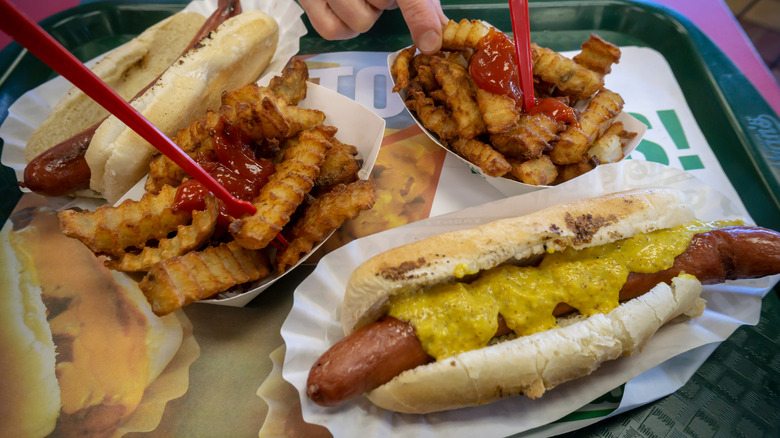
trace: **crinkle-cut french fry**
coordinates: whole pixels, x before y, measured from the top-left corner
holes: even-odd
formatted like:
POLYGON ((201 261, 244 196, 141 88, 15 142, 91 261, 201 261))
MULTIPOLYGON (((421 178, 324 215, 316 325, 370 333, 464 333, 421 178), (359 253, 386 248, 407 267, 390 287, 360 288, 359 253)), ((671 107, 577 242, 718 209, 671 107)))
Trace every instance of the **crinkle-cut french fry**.
MULTIPOLYGON (((448 98, 445 92, 440 88, 432 90, 427 94, 433 99, 434 103, 438 105, 442 105, 446 107, 446 103, 448 98)), ((453 121, 455 120, 453 117, 453 121)))
MULTIPOLYGON (((179 131, 172 141, 191 157, 198 155, 215 158, 213 152, 213 134, 215 127, 220 123, 221 113, 208 111, 204 116, 179 131)), ((150 162, 150 170, 144 187, 147 192, 157 193, 164 185, 176 187, 188 176, 186 172, 165 155, 158 155, 150 162)))
POLYGON ((194 301, 205 299, 239 284, 255 281, 270 274, 270 262, 265 251, 248 250, 232 241, 215 247, 209 247, 201 251, 192 251, 180 256, 165 260, 153 265, 148 273, 139 284, 141 289, 157 315, 166 315, 194 301))
MULTIPOLYGON (((260 87, 254 82, 232 91, 223 93, 221 106, 218 111, 211 111, 178 132, 173 141, 193 158, 198 156, 215 161, 213 146, 213 136, 223 131, 226 124, 236 126, 253 140, 259 141, 266 139, 282 139, 290 137, 303 130, 317 126, 324 122, 325 114, 318 110, 300 108, 294 105, 306 96, 308 71, 304 62, 294 59, 283 71, 281 76, 274 77, 268 87, 260 87)), ((176 186, 187 176, 186 172, 167 157, 159 154, 151 163, 149 176, 145 184, 145 190, 156 193, 165 184, 176 186)))
POLYGON ((150 240, 164 237, 181 225, 188 223, 191 217, 190 212, 172 209, 177 189, 166 185, 159 194, 145 193, 139 201, 127 200, 115 207, 108 205, 102 206, 93 211, 84 211, 64 210, 57 213, 61 230, 65 235, 80 240, 94 253, 122 256, 128 248, 141 248, 150 240))
POLYGON ((477 103, 487 130, 491 134, 495 134, 504 133, 518 127, 519 123, 519 117, 521 112, 513 98, 506 95, 495 94, 477 87, 476 90, 477 103))
MULTIPOLYGON (((287 130, 276 132, 271 131, 250 133, 254 138, 279 137, 283 138, 292 136, 301 131, 313 128, 323 123, 326 115, 320 110, 301 108, 291 104, 283 97, 275 95, 269 88, 260 86, 255 83, 250 83, 238 89, 223 94, 222 99, 223 107, 230 108, 242 103, 251 105, 253 114, 263 114, 268 111, 276 110, 288 126, 287 130), (262 108, 257 106, 262 102, 262 108), (270 100, 270 105, 266 100, 270 100)), ((228 122, 233 123, 233 119, 228 115, 228 122)), ((247 122, 252 123, 251 116, 247 122)), ((250 125, 245 129, 251 129, 250 125)))
POLYGON ((602 75, 576 63, 572 60, 554 51, 532 43, 531 48, 533 64, 533 74, 537 76, 543 81, 555 85, 559 94, 571 96, 578 100, 592 97, 604 84, 604 79, 602 75))
POLYGON ((193 155, 201 150, 203 140, 212 139, 212 131, 222 122, 220 112, 208 111, 205 115, 191 123, 190 125, 178 131, 174 139, 175 144, 180 147, 183 151, 193 155))
POLYGON ((469 67, 469 63, 472 51, 469 49, 461 51, 453 51, 441 52, 443 58, 458 65, 467 70, 469 67))
POLYGON ((459 138, 471 139, 485 132, 486 130, 476 99, 475 86, 466 69, 457 64, 438 57, 431 57, 430 65, 437 81, 441 86, 446 99, 445 103, 457 124, 459 138))
POLYGON ((413 81, 419 83, 422 87, 422 89, 430 93, 440 91, 440 87, 430 66, 431 65, 420 65, 415 71, 416 75, 414 77, 413 81))
POLYGON ((317 198, 311 205, 307 207, 303 215, 294 225, 290 234, 290 243, 276 255, 276 268, 278 272, 282 273, 299 261, 302 254, 308 253, 314 246, 327 238, 329 234, 341 226, 344 221, 355 218, 363 210, 369 209, 373 206, 375 199, 375 187, 373 181, 367 180, 359 180, 347 185, 341 184, 317 198))
MULTIPOLYGON (((260 101, 247 101, 237 100, 228 105, 223 105, 218 112, 209 111, 205 115, 177 133, 173 141, 183 149, 189 156, 194 158, 198 156, 207 160, 216 161, 214 154, 214 135, 224 131, 225 124, 236 125, 242 131, 254 139, 262 139, 272 137, 285 137, 292 133, 293 129, 271 99, 264 98, 260 101)), ((152 160, 144 188, 148 191, 155 192, 163 185, 178 185, 187 177, 187 173, 169 158, 163 155, 159 155, 152 160)))
POLYGON ((470 162, 476 165, 489 176, 496 177, 502 176, 506 174, 511 170, 511 166, 504 156, 495 150, 489 145, 475 139, 457 139, 449 144, 455 152, 463 157, 470 162))
POLYGON ((448 110, 442 106, 436 105, 433 99, 426 96, 418 84, 414 82, 411 82, 407 95, 406 105, 415 112, 422 122, 425 127, 439 136, 443 140, 450 140, 458 137, 457 128, 457 124, 448 110))
POLYGON ((411 48, 403 50, 392 69, 396 78, 402 76, 402 82, 393 87, 396 92, 406 89, 405 104, 427 130, 436 134, 443 144, 492 176, 501 176, 531 184, 551 185, 561 182, 562 167, 572 165, 566 176, 592 164, 585 158, 596 155, 595 160, 613 161, 622 158, 622 149, 632 137, 627 131, 619 135, 602 134, 622 108, 622 99, 610 101, 606 89, 603 94, 604 77, 620 59, 620 48, 594 34, 582 44, 582 51, 572 59, 536 44, 531 44, 535 93, 538 98, 551 97, 572 108, 579 102, 592 101, 585 114, 581 114, 576 123, 558 120, 543 112, 524 113, 510 97, 493 94, 486 89, 478 88, 470 75, 469 64, 474 53, 482 47, 483 38, 495 30, 482 21, 465 19, 458 22, 450 21, 444 25, 441 51, 434 54, 420 54, 411 48), (593 154, 587 153, 592 145, 593 154), (474 121, 479 116, 481 124, 474 121))
POLYGON ((301 132, 298 143, 286 150, 283 159, 253 202, 257 210, 255 214, 234 220, 230 225, 230 232, 239 244, 250 249, 263 249, 289 221, 292 214, 313 186, 326 153, 330 146, 330 138, 335 135, 336 129, 332 127, 321 126, 317 128, 301 132))
POLYGON ((589 39, 581 45, 582 51, 572 58, 576 63, 600 74, 605 75, 610 73, 612 64, 619 63, 621 52, 617 46, 604 40, 597 35, 591 34, 589 39))
POLYGON ((561 183, 567 181, 583 174, 593 169, 601 163, 594 157, 585 157, 579 162, 563 166, 558 166, 559 174, 556 183, 561 183))
MULTIPOLYGON (((70 227, 82 233, 94 251, 107 254, 99 248, 122 247, 107 257, 105 263, 109 268, 130 272, 147 272, 140 285, 157 314, 167 314, 189 303, 267 276, 272 268, 266 250, 247 249, 234 240, 223 244, 230 235, 222 234, 212 241, 219 214, 219 203, 213 195, 206 196, 206 211, 176 211, 181 218, 174 221, 170 219, 177 190, 164 182, 179 184, 187 175, 166 157, 160 157, 153 166, 152 174, 157 174, 156 182, 146 187, 157 192, 145 194, 141 201, 129 201, 119 207, 106 207, 94 213, 63 212, 63 224, 76 223, 70 227)), ((268 87, 259 87, 254 83, 222 95, 223 104, 219 110, 209 112, 178 133, 174 140, 193 158, 205 158, 206 164, 217 163, 222 139, 249 143, 258 156, 271 159, 277 164, 262 194, 253 201, 266 203, 259 210, 264 216, 254 219, 261 223, 244 227, 250 242, 265 238, 264 247, 283 227, 317 182, 319 193, 326 193, 336 185, 354 181, 360 166, 356 147, 335 140, 336 127, 322 126, 325 116, 321 111, 304 109, 294 106, 305 97, 308 72, 305 62, 293 59, 280 76, 271 80, 268 87), (329 166, 328 174, 317 180, 322 165, 329 166), (325 155, 331 148, 334 152, 326 164, 325 155), (259 237, 254 231, 267 232, 259 237)), ((343 217, 351 217, 354 205, 373 204, 373 191, 369 202, 356 194, 357 199, 342 198, 339 205, 319 216, 322 223, 308 229, 306 236, 296 241, 292 248, 314 245, 305 240, 315 239, 325 225, 332 226, 343 217)))
POLYGON ((542 112, 533 114, 522 114, 518 120, 519 127, 505 133, 491 135, 490 139, 493 147, 506 156, 518 159, 526 160, 539 158, 544 153, 552 149, 551 143, 558 138, 559 123, 547 114, 542 112))
MULTIPOLYGON (((410 66, 410 72, 411 78, 407 88, 411 89, 413 88, 431 94, 438 93, 442 96, 434 98, 441 103, 445 102, 444 95, 440 85, 437 81, 430 64, 432 56, 424 54, 417 54, 412 60, 410 66)), ((430 97, 434 97, 432 94, 430 97)))
MULTIPOLYGON (((209 111, 205 115, 177 133, 174 142, 181 147, 183 151, 193 158, 199 156, 215 160, 214 153, 213 138, 215 134, 224 131, 225 123, 236 125, 242 131, 254 139, 261 139, 271 137, 282 137, 290 135, 294 130, 271 99, 265 98, 259 101, 246 101, 238 100, 232 101, 230 105, 223 105, 218 112, 209 111)), ((163 185, 178 185, 187 176, 186 172, 166 156, 160 155, 153 159, 150 165, 150 172, 145 185, 145 190, 155 192, 163 185)))
POLYGON ((578 125, 572 124, 560 134, 559 139, 554 143, 550 156, 554 163, 561 165, 578 163, 582 160, 591 143, 602 134, 618 115, 622 109, 624 102, 620 95, 607 89, 601 89, 588 104, 586 108, 581 114, 578 125))
POLYGON ((206 197, 206 209, 202 211, 192 211, 192 222, 187 225, 180 225, 177 229, 176 235, 172 237, 161 239, 157 246, 146 246, 138 253, 125 253, 121 258, 108 260, 104 263, 111 269, 126 272, 146 272, 157 262, 184 254, 205 244, 213 234, 219 214, 219 209, 217 199, 212 195, 206 197))
POLYGON ((283 70, 281 75, 274 76, 269 83, 268 87, 274 94, 282 97, 288 101, 291 105, 297 105, 299 101, 304 99, 307 94, 307 87, 306 82, 309 78, 308 69, 305 62, 293 57, 283 70))
POLYGON ((315 181, 315 185, 319 187, 327 187, 342 183, 345 184, 350 183, 358 179, 358 175, 361 165, 361 161, 357 158, 358 150, 355 146, 346 144, 333 137, 331 140, 331 147, 326 156, 320 168, 320 172, 315 181))
POLYGON ((437 55, 430 55, 421 53, 417 53, 419 54, 414 55, 410 62, 409 66, 410 70, 410 77, 414 77, 417 73, 417 70, 422 66, 430 66, 430 58, 437 55))
POLYGON ((615 122, 588 148, 587 155, 595 157, 602 163, 610 163, 620 161, 624 156, 623 149, 638 133, 626 131, 621 122, 615 122))
POLYGON ((488 32, 490 28, 482 22, 478 20, 471 20, 463 19, 459 22, 450 20, 444 26, 442 40, 442 50, 452 50, 477 49, 479 42, 488 32))
POLYGON ((400 90, 408 87, 410 76, 410 63, 413 58, 416 51, 416 46, 412 46, 402 50, 396 58, 390 68, 391 73, 395 79, 396 84, 393 88, 393 92, 397 92, 400 90))
POLYGON ((511 174, 520 181, 526 184, 535 185, 551 185, 556 179, 558 175, 558 171, 557 167, 550 159, 547 155, 543 155, 538 158, 524 161, 508 159, 512 165, 511 174))
POLYGON ((254 97, 246 96, 246 100, 235 101, 228 105, 224 105, 220 108, 220 112, 228 123, 236 125, 251 138, 256 139, 286 137, 294 134, 294 130, 280 109, 273 100, 267 97, 261 97, 257 100, 248 100, 254 97))

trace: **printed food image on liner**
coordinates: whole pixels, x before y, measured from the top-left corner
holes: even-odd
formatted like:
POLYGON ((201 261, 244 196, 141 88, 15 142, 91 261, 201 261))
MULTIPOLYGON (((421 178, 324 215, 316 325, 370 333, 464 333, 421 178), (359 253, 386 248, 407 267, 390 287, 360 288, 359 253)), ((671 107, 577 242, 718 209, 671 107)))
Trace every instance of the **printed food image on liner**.
POLYGON ((56 213, 42 196, 25 196, 1 231, 0 259, 3 269, 0 308, 5 329, 0 344, 0 368, 2 372, 4 401, 0 405, 0 429, 11 436, 120 436, 126 433, 153 430, 158 426, 167 402, 180 396, 188 390, 190 365, 199 357, 200 351, 188 317, 180 312, 160 317, 154 314, 136 283, 120 273, 109 271, 81 243, 60 234, 56 213))

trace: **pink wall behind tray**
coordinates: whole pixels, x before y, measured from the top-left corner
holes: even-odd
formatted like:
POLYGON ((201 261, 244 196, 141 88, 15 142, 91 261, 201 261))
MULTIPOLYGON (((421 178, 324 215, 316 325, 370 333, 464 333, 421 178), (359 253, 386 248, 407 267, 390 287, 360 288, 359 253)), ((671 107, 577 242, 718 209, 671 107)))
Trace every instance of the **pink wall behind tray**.
MULTIPOLYGON (((10 0, 10 2, 34 21, 38 22, 54 14, 73 7, 79 5, 79 0, 10 0)), ((6 34, 0 31, 0 50, 4 48, 11 42, 11 38, 6 34)))
POLYGON ((746 76, 777 114, 780 115, 780 86, 763 61, 750 40, 736 19, 724 0, 650 0, 650 2, 665 6, 679 13, 687 18, 707 35, 732 61, 746 76))

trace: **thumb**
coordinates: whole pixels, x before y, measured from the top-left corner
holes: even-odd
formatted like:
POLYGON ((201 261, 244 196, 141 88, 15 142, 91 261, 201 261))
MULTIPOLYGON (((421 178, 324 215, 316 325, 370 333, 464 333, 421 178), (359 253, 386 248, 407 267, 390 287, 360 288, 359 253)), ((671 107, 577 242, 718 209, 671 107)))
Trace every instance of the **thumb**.
POLYGON ((423 53, 428 54, 432 54, 438 51, 441 46, 442 34, 442 26, 447 20, 442 11, 439 0, 397 0, 398 5, 408 26, 412 39, 419 50, 423 53))

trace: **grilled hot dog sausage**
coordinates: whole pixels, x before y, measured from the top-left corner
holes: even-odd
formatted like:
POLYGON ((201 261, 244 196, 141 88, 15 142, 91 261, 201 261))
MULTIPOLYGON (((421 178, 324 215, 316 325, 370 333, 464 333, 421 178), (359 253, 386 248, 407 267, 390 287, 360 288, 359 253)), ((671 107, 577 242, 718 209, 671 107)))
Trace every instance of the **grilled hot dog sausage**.
POLYGON ((390 380, 401 372, 433 360, 423 349, 410 323, 390 317, 364 327, 336 344, 323 355, 312 370, 309 376, 308 392, 314 401, 323 405, 329 405, 357 396, 390 380), (345 357, 353 359, 344 361, 345 357))
POLYGON ((24 171, 24 182, 19 185, 37 193, 48 196, 61 196, 80 190, 89 188, 90 178, 91 173, 85 158, 85 154, 94 133, 102 121, 84 131, 64 141, 42 153, 29 162, 24 171))
POLYGON ((777 273, 780 266, 780 238, 776 231, 757 227, 728 227, 696 235, 692 240, 688 250, 676 258, 671 269, 652 274, 631 274, 625 288, 640 290, 646 288, 648 284, 654 285, 661 281, 668 283, 682 272, 692 273, 704 284, 715 284, 730 280, 762 277, 777 273))
MULTIPOLYGON (((390 317, 381 320, 363 327, 334 345, 319 358, 310 371, 307 382, 307 394, 314 402, 324 406, 332 406, 382 385, 404 371, 434 360, 427 355, 409 323, 390 317)), ((728 227, 695 235, 685 252, 675 258, 673 266, 666 270, 651 274, 630 273, 619 294, 619 299, 623 301, 637 297, 647 292, 661 282, 670 283, 672 279, 683 272, 694 275, 704 284, 714 284, 733 279, 755 278, 780 273, 780 232, 758 227, 728 227)), ((565 303, 560 303, 553 312, 557 317, 576 310, 565 303)), ((507 335, 510 331, 499 314, 499 326, 496 336, 507 335)))

